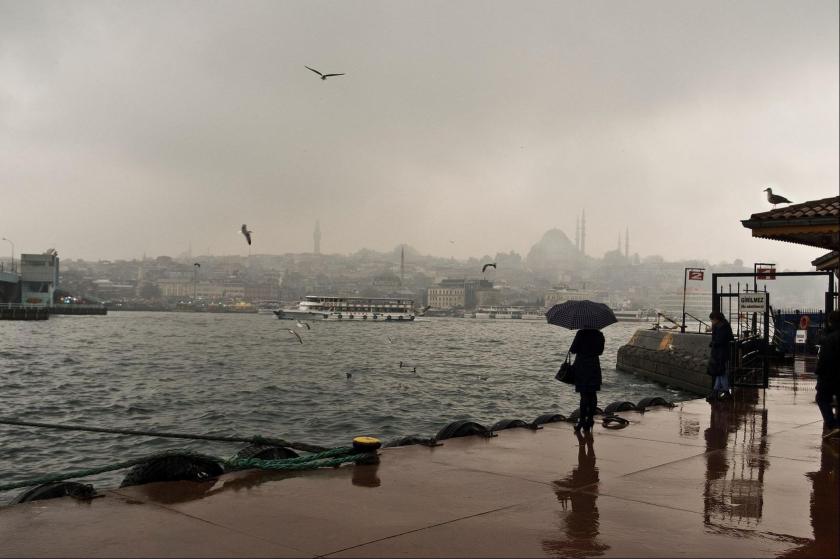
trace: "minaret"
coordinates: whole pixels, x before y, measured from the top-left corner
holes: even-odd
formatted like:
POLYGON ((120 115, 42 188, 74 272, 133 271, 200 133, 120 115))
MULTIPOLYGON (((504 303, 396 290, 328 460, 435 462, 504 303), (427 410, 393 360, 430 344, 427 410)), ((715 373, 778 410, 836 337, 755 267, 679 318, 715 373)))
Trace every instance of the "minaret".
POLYGON ((625 238, 625 257, 629 259, 629 226, 626 227, 625 238))
POLYGON ((319 220, 316 220, 315 228, 313 233, 314 245, 314 254, 320 254, 320 248, 321 234, 319 220))
POLYGON ((580 252, 585 255, 586 251, 586 227, 585 212, 585 208, 582 212, 581 221, 580 249, 580 252))
POLYGON ((400 286, 402 286, 404 282, 405 259, 404 246, 403 244, 401 247, 401 251, 400 274, 400 286))
POLYGON ((577 250, 580 251, 580 216, 576 216, 576 220, 575 241, 575 245, 577 250))
POLYGON ((620 255, 621 253, 621 235, 619 231, 618 238, 617 247, 617 251, 620 255))

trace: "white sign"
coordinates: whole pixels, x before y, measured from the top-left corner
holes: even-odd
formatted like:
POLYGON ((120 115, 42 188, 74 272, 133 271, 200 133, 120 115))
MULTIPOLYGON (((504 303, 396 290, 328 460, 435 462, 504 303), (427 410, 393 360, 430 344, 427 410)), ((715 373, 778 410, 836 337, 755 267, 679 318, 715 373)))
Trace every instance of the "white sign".
POLYGON ((739 294, 739 312, 758 312, 762 313, 766 311, 767 305, 766 292, 751 292, 749 293, 743 293, 739 294))
POLYGON ((807 341, 807 330, 798 330, 796 331, 795 342, 797 344, 805 344, 807 341))

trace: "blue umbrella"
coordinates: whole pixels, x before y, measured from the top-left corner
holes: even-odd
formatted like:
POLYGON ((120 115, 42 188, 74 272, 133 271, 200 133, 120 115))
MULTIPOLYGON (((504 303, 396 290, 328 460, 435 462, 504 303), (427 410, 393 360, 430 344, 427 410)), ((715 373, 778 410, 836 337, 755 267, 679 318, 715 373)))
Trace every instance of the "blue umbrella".
POLYGON ((614 312, 605 304, 584 300, 571 300, 554 306, 546 312, 547 323, 570 329, 599 329, 617 322, 614 312))

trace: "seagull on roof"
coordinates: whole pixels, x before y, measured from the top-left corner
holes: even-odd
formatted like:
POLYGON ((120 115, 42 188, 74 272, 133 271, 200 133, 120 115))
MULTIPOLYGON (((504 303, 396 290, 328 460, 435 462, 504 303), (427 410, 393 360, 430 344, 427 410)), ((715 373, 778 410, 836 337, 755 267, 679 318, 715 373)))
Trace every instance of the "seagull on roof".
POLYGON ((303 344, 303 341, 301 337, 295 330, 291 329, 287 329, 287 331, 294 335, 296 337, 300 344, 303 344))
POLYGON ((322 77, 321 78, 321 80, 325 80, 329 77, 339 76, 346 75, 343 73, 338 73, 324 74, 313 68, 306 66, 305 65, 306 68, 322 77))
POLYGON ((488 264, 484 264, 482 268, 482 273, 486 273, 485 272, 488 267, 492 267, 497 270, 496 263, 486 263, 488 264))
POLYGON ((763 191, 767 192, 767 201, 773 204, 774 210, 778 203, 786 203, 790 204, 792 202, 786 198, 780 195, 774 194, 772 193, 772 189, 768 187, 763 191))
POLYGON ((246 224, 242 224, 240 231, 242 235, 244 235, 248 245, 252 245, 252 241, 251 237, 252 231, 248 229, 246 224))

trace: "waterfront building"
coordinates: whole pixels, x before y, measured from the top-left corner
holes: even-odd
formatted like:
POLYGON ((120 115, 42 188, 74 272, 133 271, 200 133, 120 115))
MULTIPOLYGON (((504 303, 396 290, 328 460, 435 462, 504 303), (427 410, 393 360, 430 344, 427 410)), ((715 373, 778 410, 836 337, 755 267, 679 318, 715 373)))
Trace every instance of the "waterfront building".
MULTIPOLYGON (((712 292, 709 290, 688 288, 685 293, 685 312, 705 322, 709 322, 708 317, 712 309, 712 292)), ((682 318, 683 298, 683 290, 664 292, 655 300, 655 307, 658 311, 679 322, 682 318)), ((687 322, 691 321, 691 317, 687 317, 687 322)))
POLYGON ((502 294, 500 290, 491 288, 489 289, 480 289, 475 292, 475 308, 490 307, 500 305, 502 300, 502 294))
POLYGON ((50 249, 42 254, 20 254, 20 281, 21 303, 25 305, 42 306, 52 306, 53 294, 59 283, 59 258, 55 249, 50 249))
POLYGON ((597 300, 596 294, 594 291, 570 289, 566 288, 556 288, 544 294, 544 304, 546 308, 549 308, 556 304, 558 304, 572 300, 589 300, 593 301, 597 300))
POLYGON ((446 309, 449 308, 463 308, 465 305, 465 289, 463 279, 454 284, 450 282, 453 280, 443 280, 439 285, 428 288, 428 305, 434 308, 446 309))

